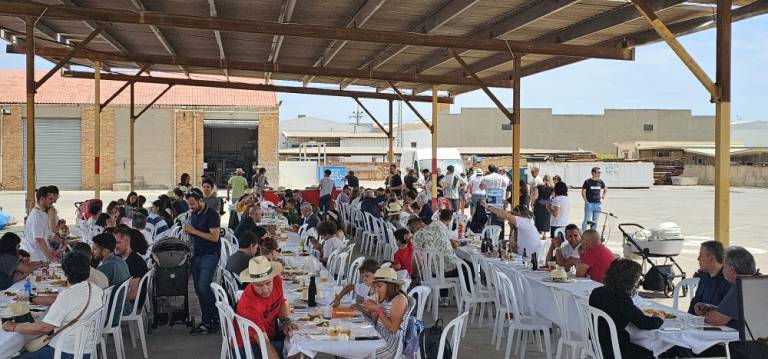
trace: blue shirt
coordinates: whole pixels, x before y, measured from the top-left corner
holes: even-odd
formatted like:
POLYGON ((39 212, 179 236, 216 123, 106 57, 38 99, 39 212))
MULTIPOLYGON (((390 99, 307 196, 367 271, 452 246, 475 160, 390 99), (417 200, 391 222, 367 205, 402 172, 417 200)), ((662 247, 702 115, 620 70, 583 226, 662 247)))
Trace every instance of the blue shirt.
POLYGON ((320 221, 319 217, 315 214, 313 213, 303 220, 303 224, 306 224, 308 229, 316 228, 320 221))
POLYGON ((712 277, 706 272, 700 271, 694 276, 698 276, 700 280, 696 292, 691 301, 688 311, 691 314, 695 314, 694 307, 697 303, 703 303, 718 306, 733 286, 725 278, 721 269, 716 276, 712 277))
POLYGON ((107 278, 110 286, 119 286, 127 280, 131 278, 128 266, 124 259, 116 255, 112 254, 102 262, 97 269, 103 273, 107 278))
MULTIPOLYGON (((197 230, 206 233, 210 232, 210 229, 216 229, 220 228, 220 215, 213 209, 205 205, 205 208, 200 211, 192 212, 190 218, 190 224, 197 230)), ((199 257, 209 255, 214 255, 218 256, 220 253, 220 246, 219 242, 212 242, 194 235, 190 234, 193 246, 193 257, 199 257)))
POLYGON ((739 308, 738 291, 736 286, 731 286, 730 290, 720 303, 718 307, 717 311, 731 319, 727 325, 729 327, 736 329, 738 329, 739 308))

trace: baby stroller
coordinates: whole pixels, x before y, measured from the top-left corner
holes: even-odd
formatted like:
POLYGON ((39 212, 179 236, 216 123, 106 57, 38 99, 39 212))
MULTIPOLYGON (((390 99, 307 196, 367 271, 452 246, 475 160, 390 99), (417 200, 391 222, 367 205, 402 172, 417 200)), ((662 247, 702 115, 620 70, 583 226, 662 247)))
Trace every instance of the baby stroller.
POLYGON ((172 326, 177 323, 182 323, 192 327, 189 311, 189 304, 188 287, 191 264, 191 249, 187 243, 178 239, 167 239, 155 243, 152 248, 152 260, 154 264, 155 275, 152 281, 153 285, 151 291, 153 313, 152 328, 156 328, 163 323, 172 326))
MULTIPOLYGON (((636 223, 624 223, 617 225, 623 236, 624 256, 631 259, 641 258, 642 260, 644 274, 642 280, 643 289, 658 292, 663 292, 666 297, 671 297, 675 284, 675 278, 685 279, 686 275, 674 258, 680 254, 683 248, 684 238, 680 229, 676 224, 669 222, 661 224, 653 230, 649 230, 636 223), (663 264, 659 264, 653 259, 660 259, 664 259, 663 264), (646 264, 650 265, 649 270, 645 272, 646 264)), ((683 289, 683 296, 687 295, 687 288, 683 289)))

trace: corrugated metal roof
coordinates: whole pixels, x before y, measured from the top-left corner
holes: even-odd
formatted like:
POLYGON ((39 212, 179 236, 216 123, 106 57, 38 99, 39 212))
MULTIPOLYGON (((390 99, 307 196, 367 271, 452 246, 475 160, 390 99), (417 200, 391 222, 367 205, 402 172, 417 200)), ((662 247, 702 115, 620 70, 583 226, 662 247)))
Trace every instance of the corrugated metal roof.
MULTIPOLYGON (((213 106, 251 108, 277 110, 277 93, 249 90, 217 89, 176 85, 157 101, 156 106, 213 106)), ((86 79, 66 78, 57 73, 41 86, 35 97, 35 102, 39 104, 94 104, 94 81, 86 79)), ((0 104, 26 103, 25 72, 21 70, 0 70, 0 104)), ((139 83, 135 85, 135 105, 147 104, 166 88, 166 85, 158 84, 139 83)), ((113 81, 101 81, 101 101, 107 100, 124 83, 113 81)), ((125 89, 116 99, 112 101, 111 105, 130 105, 129 89, 125 89)), ((234 81, 253 83, 265 83, 263 79, 245 78, 230 78, 234 81)), ((36 72, 36 79, 41 78, 46 72, 36 72)), ((221 79, 223 76, 205 76, 206 79, 213 78, 221 79)), ((175 74, 158 74, 156 75, 179 77, 175 74)))
POLYGON ((357 133, 347 132, 325 131, 282 131, 283 136, 287 138, 289 137, 322 138, 385 138, 388 136, 386 134, 379 132, 365 132, 357 133))

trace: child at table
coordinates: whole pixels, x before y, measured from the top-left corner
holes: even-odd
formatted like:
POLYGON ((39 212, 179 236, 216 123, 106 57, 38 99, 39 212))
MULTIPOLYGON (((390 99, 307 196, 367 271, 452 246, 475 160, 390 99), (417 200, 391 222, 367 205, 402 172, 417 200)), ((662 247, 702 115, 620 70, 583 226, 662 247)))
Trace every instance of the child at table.
POLYGON ((406 229, 402 228, 395 231, 394 235, 399 249, 394 254, 392 267, 396 270, 403 270, 407 271, 408 275, 412 275, 413 243, 411 242, 412 234, 406 229))
POLYGON ((334 307, 338 307, 342 299, 349 293, 354 291, 355 299, 355 303, 361 303, 364 299, 372 294, 371 283, 375 273, 380 267, 379 263, 373 259, 368 259, 361 263, 358 269, 360 276, 360 282, 346 285, 335 297, 331 305, 334 307))
POLYGON ((408 311, 409 301, 402 289, 403 282, 399 279, 394 269, 390 267, 381 267, 374 275, 372 285, 374 292, 373 299, 366 299, 360 307, 364 315, 370 319, 378 333, 387 344, 380 348, 376 351, 376 358, 390 359, 395 357, 406 329, 407 321, 405 317, 408 311))

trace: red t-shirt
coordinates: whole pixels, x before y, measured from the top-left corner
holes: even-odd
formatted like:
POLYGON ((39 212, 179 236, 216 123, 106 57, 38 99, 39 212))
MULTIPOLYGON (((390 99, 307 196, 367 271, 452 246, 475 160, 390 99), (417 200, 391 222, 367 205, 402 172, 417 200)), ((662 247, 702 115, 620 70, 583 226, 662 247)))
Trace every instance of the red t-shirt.
POLYGON ((592 280, 602 283, 606 273, 615 258, 613 253, 603 244, 598 244, 583 253, 580 258, 581 263, 589 265, 587 273, 592 280))
MULTIPOLYGON (((282 280, 280 276, 273 277, 273 290, 270 296, 265 298, 256 293, 251 284, 249 284, 244 291, 237 305, 236 314, 246 318, 255 323, 267 336, 270 340, 275 338, 277 331, 277 320, 281 310, 284 301, 282 280)), ((242 347, 243 345, 237 324, 234 326, 236 333, 238 342, 238 346, 242 347)), ((249 333, 251 343, 258 343, 258 338, 255 333, 249 333)))
POLYGON ((399 264, 401 269, 407 271, 409 275, 412 274, 412 264, 413 250, 414 246, 412 242, 409 242, 404 248, 400 248, 395 252, 393 260, 393 264, 399 264))

